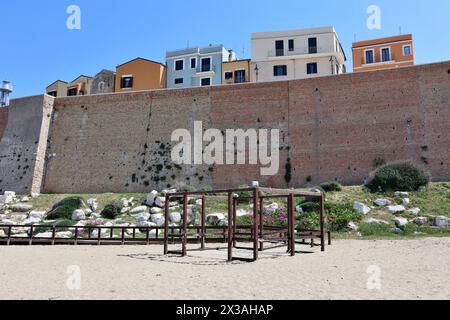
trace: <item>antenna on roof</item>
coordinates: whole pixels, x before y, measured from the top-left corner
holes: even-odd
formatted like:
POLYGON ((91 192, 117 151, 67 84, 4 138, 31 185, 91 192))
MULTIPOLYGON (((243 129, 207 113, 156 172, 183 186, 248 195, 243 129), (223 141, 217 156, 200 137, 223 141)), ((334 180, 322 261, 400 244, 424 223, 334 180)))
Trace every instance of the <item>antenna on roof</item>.
POLYGON ((402 28, 403 27, 399 26, 399 35, 402 35, 402 28))

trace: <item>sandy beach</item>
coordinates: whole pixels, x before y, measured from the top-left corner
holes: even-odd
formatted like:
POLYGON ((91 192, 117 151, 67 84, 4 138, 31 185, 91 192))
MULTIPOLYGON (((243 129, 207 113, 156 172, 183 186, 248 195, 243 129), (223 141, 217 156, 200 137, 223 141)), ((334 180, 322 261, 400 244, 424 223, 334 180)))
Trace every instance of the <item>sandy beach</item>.
MULTIPOLYGON (((371 241, 343 240, 337 241, 322 254, 318 248, 301 247, 305 252, 293 258, 285 255, 280 249, 264 252, 257 263, 226 263, 226 250, 215 250, 200 252, 190 252, 188 257, 162 256, 162 246, 78 246, 32 247, 24 246, 0 247, 0 299, 166 299, 225 299, 229 300, 248 299, 450 299, 450 238, 430 238, 418 240, 390 241, 386 240, 371 241)), ((242 257, 249 253, 242 252, 242 257)))

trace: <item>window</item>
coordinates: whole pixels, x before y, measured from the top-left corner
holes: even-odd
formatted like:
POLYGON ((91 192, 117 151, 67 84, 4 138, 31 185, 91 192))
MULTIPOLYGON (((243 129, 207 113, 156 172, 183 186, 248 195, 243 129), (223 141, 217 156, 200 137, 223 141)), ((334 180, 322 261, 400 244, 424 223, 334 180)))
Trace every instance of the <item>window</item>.
POLYGON ((176 78, 174 81, 175 84, 183 84, 184 80, 183 78, 176 78))
POLYGON ((51 91, 47 93, 49 95, 55 97, 57 97, 57 91, 51 91))
POLYGON ((309 54, 313 54, 317 53, 317 38, 309 38, 308 41, 308 45, 309 51, 308 49, 309 54))
POLYGON ((294 39, 291 39, 287 42, 289 42, 289 51, 292 52, 294 51, 295 44, 294 39))
POLYGON ((175 63, 175 71, 179 71, 184 70, 184 59, 180 60, 176 60, 175 63))
POLYGON ((201 72, 207 72, 212 71, 211 62, 211 58, 202 58, 201 61, 201 72))
POLYGON ((284 56, 284 41, 282 40, 278 40, 276 41, 275 42, 275 46, 276 56, 284 56))
POLYGON ((191 58, 190 61, 190 65, 191 69, 195 69, 197 64, 197 58, 191 58))
POLYGON ((308 63, 307 66, 307 74, 317 74, 318 72, 317 63, 308 63))
POLYGON ((133 77, 131 76, 124 76, 126 77, 122 77, 121 86, 122 89, 126 89, 134 87, 133 86, 133 77))
POLYGON ((246 81, 246 74, 245 70, 236 70, 235 73, 235 83, 245 83, 246 81))
POLYGON ((233 79, 233 72, 225 72, 225 80, 228 80, 233 79))
POLYGON ((77 88, 75 87, 73 88, 69 88, 67 92, 67 96, 76 96, 77 94, 77 88))
POLYGON ((201 86, 210 86, 211 84, 211 78, 202 78, 201 81, 201 86))
POLYGON ((390 53, 390 49, 388 48, 382 48, 381 51, 382 62, 392 61, 391 60, 390 53))
POLYGON ((285 65, 281 65, 277 66, 274 66, 274 76, 287 76, 287 66, 285 65))
POLYGON ((403 54, 404 56, 408 56, 411 55, 411 46, 409 45, 405 46, 403 48, 403 54))
POLYGON ((105 89, 105 83, 106 82, 102 81, 98 83, 97 87, 97 91, 101 93, 103 93, 105 89))
POLYGON ((370 64, 374 63, 374 51, 372 50, 368 50, 366 51, 365 52, 365 64, 370 64))
POLYGON ((340 71, 339 65, 334 66, 336 67, 336 74, 339 74, 339 69, 340 71))

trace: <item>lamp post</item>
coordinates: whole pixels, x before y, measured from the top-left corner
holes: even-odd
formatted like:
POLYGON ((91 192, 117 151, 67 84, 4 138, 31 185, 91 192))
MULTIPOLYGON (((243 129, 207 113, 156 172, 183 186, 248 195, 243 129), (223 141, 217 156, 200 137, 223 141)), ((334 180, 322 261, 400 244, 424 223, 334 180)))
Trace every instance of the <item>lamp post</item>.
POLYGON ((258 65, 256 64, 254 69, 256 77, 256 82, 258 82, 259 70, 258 65))

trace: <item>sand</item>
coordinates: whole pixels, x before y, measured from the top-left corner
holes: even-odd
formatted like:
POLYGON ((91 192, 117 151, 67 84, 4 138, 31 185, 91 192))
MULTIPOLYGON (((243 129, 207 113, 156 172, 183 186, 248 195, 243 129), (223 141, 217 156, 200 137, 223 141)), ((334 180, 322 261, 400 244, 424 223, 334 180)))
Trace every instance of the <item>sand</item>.
MULTIPOLYGON (((228 300, 257 299, 450 299, 450 238, 430 238, 418 240, 390 241, 371 241, 343 240, 337 241, 322 254, 318 248, 301 247, 306 252, 293 258, 285 255, 280 249, 264 252, 257 263, 236 262, 231 264, 225 262, 226 250, 217 250, 201 252, 190 252, 189 257, 183 258, 173 256, 163 257, 161 246, 57 246, 53 247, 33 246, 0 247, 0 299, 188 299, 224 299, 228 300)), ((247 254, 239 252, 242 257, 247 254)))

